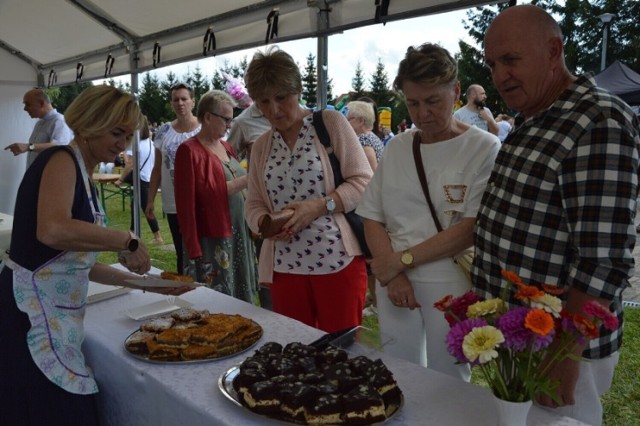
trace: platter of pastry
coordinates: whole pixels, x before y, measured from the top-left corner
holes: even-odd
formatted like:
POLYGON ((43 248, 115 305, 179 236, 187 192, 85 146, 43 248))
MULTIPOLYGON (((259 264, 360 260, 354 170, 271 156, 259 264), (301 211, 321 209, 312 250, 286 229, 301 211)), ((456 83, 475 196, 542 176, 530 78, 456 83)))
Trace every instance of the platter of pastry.
POLYGON ((254 346, 262 336, 263 330, 259 324, 252 320, 239 315, 219 313, 211 314, 206 311, 198 311, 189 307, 185 307, 177 310, 168 315, 152 319, 143 323, 125 339, 124 348, 128 354, 138 359, 155 363, 165 363, 172 364, 201 362, 218 360, 234 356, 247 350, 254 346))
POLYGON ((275 342, 267 342, 241 363, 225 371, 218 379, 218 386, 223 395, 235 404, 259 415, 295 424, 334 425, 340 424, 363 425, 383 423, 392 418, 400 411, 404 403, 404 397, 391 372, 380 359, 374 360, 365 356, 349 357, 348 352, 330 345, 322 349, 296 342, 283 346, 275 342))

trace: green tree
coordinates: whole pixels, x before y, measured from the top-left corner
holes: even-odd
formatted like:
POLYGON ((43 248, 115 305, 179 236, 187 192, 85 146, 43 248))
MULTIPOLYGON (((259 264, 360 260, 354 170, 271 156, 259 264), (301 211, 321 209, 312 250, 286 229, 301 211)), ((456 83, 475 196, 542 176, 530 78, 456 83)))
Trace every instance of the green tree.
POLYGON ((196 66, 193 72, 190 71, 184 76, 183 81, 188 84, 193 88, 195 103, 197 105, 201 97, 211 89, 208 82, 204 77, 199 66, 196 66))
POLYGON ((74 99, 85 89, 93 86, 93 82, 82 82, 78 83, 60 87, 60 92, 56 99, 56 103, 52 104, 57 110, 57 111, 63 114, 74 99))
POLYGON ((139 103, 143 112, 147 117, 150 123, 160 123, 168 120, 170 118, 166 116, 166 108, 167 98, 158 77, 149 72, 145 72, 143 76, 140 90, 139 103))
POLYGON ((371 84, 371 89, 370 96, 376 103, 379 107, 384 106, 389 106, 391 95, 389 89, 389 85, 388 78, 382 58, 379 57, 375 72, 372 74, 370 82, 371 84))
POLYGON ((308 108, 314 108, 317 104, 317 75, 315 61, 315 57, 310 52, 307 57, 307 61, 302 78, 302 98, 308 108))
POLYGON ((352 87, 353 95, 349 97, 352 99, 357 99, 365 95, 365 81, 360 61, 358 61, 356 65, 355 71, 355 75, 352 80, 352 87))
MULTIPOLYGON (((586 72, 599 73, 603 38, 602 26, 599 16, 605 13, 616 13, 616 17, 610 24, 607 51, 607 66, 618 59, 637 72, 640 72, 640 26, 636 25, 640 18, 640 2, 620 0, 567 0, 561 3, 553 0, 535 0, 530 3, 539 6, 553 15, 558 22, 565 37, 565 61, 569 70, 577 74, 586 72)), ((508 7, 506 3, 471 9, 467 11, 464 27, 476 42, 476 46, 467 45, 463 50, 462 44, 458 58, 461 64, 461 81, 483 83, 486 72, 477 66, 472 66, 473 63, 482 63, 482 52, 477 46, 482 46, 484 35, 490 23, 499 12, 508 7)), ((494 99, 493 84, 484 86, 487 92, 489 105, 498 105, 494 99)), ((499 109, 506 110, 506 105, 499 109)), ((463 83, 463 90, 467 87, 463 83)), ((498 108, 494 108, 494 114, 498 108)))

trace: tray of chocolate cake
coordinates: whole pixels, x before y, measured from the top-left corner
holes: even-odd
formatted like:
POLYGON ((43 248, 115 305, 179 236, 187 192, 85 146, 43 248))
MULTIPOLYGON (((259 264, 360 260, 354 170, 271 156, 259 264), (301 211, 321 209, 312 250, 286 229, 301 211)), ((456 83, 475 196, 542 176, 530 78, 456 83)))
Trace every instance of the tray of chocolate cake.
POLYGON ((218 379, 218 388, 230 401, 259 415, 295 424, 334 425, 344 424, 365 425, 384 423, 401 410, 404 402, 404 397, 391 372, 380 359, 373 360, 363 355, 350 358, 345 350, 331 346, 320 348, 295 342, 283 346, 275 342, 267 342, 240 364, 224 372, 218 379))
POLYGON ((262 327, 254 321, 243 316, 220 313, 211 314, 206 311, 200 311, 186 307, 173 312, 169 315, 149 320, 143 323, 125 339, 124 346, 126 353, 135 358, 152 363, 175 364, 192 363, 218 360, 234 356, 250 349, 259 341, 263 333, 262 327))

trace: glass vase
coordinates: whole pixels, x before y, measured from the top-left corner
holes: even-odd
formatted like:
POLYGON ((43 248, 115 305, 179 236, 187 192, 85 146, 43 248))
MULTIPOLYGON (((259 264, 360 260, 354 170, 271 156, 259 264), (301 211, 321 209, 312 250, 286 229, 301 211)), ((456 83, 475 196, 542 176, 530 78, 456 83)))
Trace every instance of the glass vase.
POLYGON ((497 426, 526 426, 528 413, 532 405, 532 401, 518 402, 513 402, 504 400, 497 397, 493 396, 495 402, 497 414, 497 426))

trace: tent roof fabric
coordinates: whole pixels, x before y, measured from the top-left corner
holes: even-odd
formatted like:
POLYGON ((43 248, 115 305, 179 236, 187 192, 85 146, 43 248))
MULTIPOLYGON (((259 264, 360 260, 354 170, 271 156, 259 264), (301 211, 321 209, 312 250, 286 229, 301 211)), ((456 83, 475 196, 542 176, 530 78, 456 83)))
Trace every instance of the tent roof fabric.
POLYGON ((619 96, 626 102, 631 105, 640 105, 640 75, 619 61, 616 61, 595 77, 596 82, 599 86, 604 88, 619 96))
MULTIPOLYGON (((112 57, 113 65, 107 76, 113 76, 146 71, 155 67, 175 64, 204 57, 203 42, 208 29, 215 33, 216 48, 206 55, 220 54, 265 45, 268 27, 274 28, 274 15, 278 15, 277 31, 268 42, 273 43, 327 35, 358 27, 488 4, 493 2, 473 0, 209 0, 1 0, 0 5, 0 47, 31 66, 36 71, 40 85, 61 85, 75 82, 80 73, 82 81, 103 78, 108 69, 108 61, 112 57)), ((6 81, 5 77, 0 68, 0 81, 6 81)))

